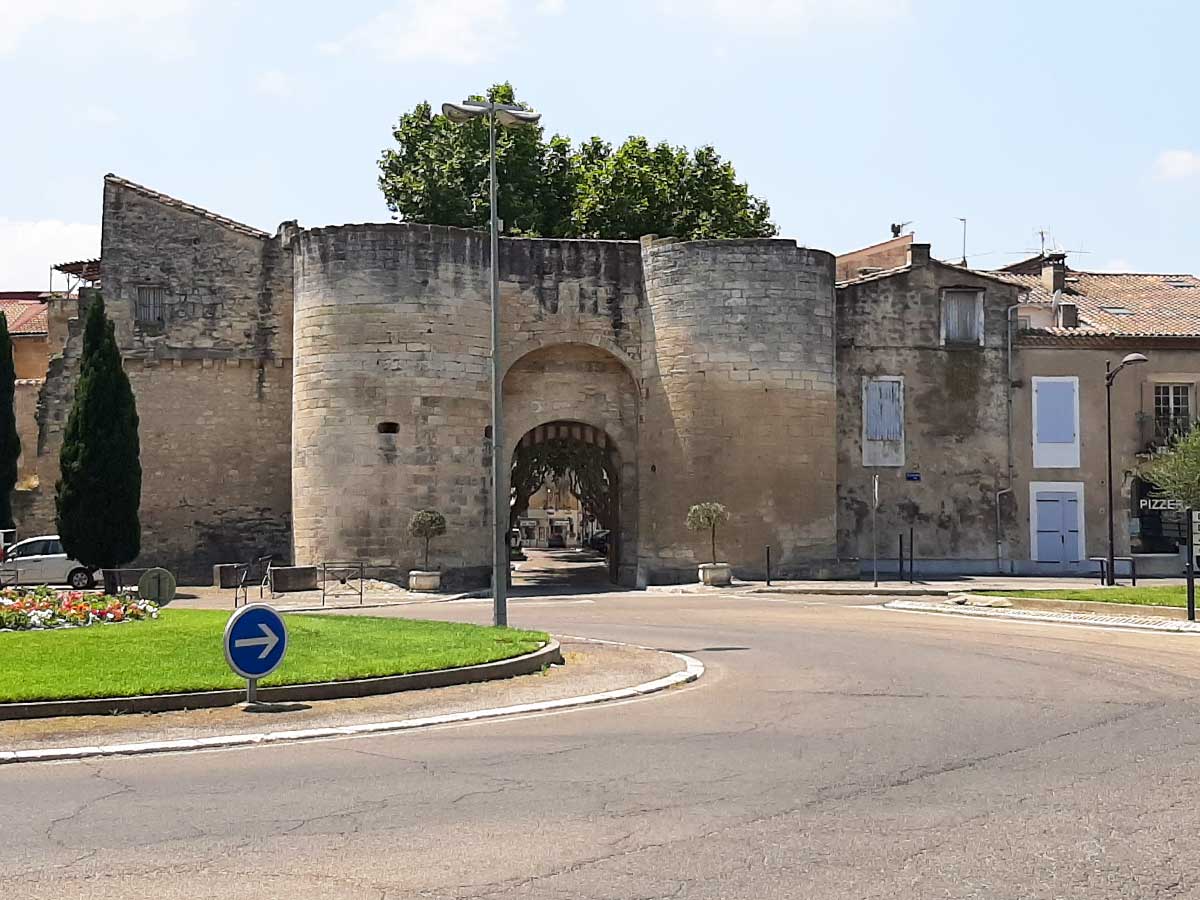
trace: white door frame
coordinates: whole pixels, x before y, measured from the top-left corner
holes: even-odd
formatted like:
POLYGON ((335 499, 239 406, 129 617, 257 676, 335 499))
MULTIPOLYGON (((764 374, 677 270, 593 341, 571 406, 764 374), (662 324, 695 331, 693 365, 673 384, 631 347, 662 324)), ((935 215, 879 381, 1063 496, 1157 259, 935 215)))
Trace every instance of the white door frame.
POLYGON ((1036 497, 1039 492, 1054 492, 1075 493, 1077 503, 1080 564, 1088 559, 1085 532, 1084 482, 1050 482, 1034 481, 1029 483, 1029 523, 1030 557, 1032 561, 1039 561, 1037 549, 1037 508, 1036 497))

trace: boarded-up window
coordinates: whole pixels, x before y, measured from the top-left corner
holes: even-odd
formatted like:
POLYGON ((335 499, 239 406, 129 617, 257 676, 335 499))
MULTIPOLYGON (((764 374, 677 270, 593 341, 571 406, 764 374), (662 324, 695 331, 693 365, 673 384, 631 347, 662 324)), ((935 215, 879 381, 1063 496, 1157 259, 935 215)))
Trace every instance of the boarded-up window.
POLYGON ((902 376, 863 376, 862 381, 862 457, 864 466, 903 466, 905 459, 904 410, 904 380, 902 376))
POLYGON ((944 342, 948 344, 979 344, 981 333, 980 328, 981 292, 973 290, 945 290, 942 299, 942 323, 944 342))
POLYGON ((885 380, 875 379, 867 382, 864 413, 865 419, 865 436, 867 440, 884 441, 898 441, 903 439, 902 395, 902 383, 896 380, 885 380))
POLYGON ((159 324, 164 321, 164 309, 165 291, 163 287, 143 286, 137 288, 137 296, 135 308, 135 318, 138 323, 159 324))

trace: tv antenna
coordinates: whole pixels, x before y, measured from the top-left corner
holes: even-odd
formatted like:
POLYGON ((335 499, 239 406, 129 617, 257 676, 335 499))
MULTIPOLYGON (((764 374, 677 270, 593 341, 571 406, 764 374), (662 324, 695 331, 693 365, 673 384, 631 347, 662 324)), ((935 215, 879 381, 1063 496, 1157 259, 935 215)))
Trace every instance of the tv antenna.
POLYGON ((912 220, 899 223, 892 223, 890 226, 893 240, 901 236, 903 229, 907 226, 912 224, 912 220))
POLYGON ((956 217, 962 224, 962 256, 961 265, 965 268, 967 265, 967 254, 966 250, 967 246, 967 218, 963 217, 956 217))

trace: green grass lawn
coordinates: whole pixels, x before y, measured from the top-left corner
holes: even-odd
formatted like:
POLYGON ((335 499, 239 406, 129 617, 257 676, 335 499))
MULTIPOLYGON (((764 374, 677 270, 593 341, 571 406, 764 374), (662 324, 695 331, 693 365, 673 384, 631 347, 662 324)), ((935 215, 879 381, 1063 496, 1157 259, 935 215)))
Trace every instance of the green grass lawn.
POLYGON ((1116 587, 1099 587, 1090 589, 982 591, 976 592, 984 595, 1018 598, 1025 597, 1034 598, 1070 600, 1179 607, 1186 607, 1186 586, 1134 587, 1116 587))
MULTIPOLYGON (((230 672, 222 650, 222 633, 230 614, 223 611, 165 609, 156 620, 84 628, 0 633, 0 702, 132 695, 243 687, 246 682, 230 672)), ((549 638, 544 633, 452 623, 355 616, 287 615, 288 649, 280 668, 259 684, 266 686, 407 673, 483 663, 532 652, 549 638)))

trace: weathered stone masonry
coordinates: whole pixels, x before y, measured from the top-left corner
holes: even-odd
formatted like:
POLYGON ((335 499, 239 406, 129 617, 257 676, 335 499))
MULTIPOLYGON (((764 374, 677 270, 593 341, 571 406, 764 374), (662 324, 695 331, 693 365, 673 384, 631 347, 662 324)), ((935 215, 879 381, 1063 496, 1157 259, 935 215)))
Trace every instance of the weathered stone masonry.
MULTIPOLYGON (((111 176, 105 183, 102 286, 137 395, 142 424, 144 560, 172 566, 185 578, 201 578, 211 565, 271 552, 306 562, 363 558, 374 573, 401 577, 419 557, 404 528, 414 508, 433 505, 446 513, 450 530, 433 548, 451 583, 482 582, 489 567, 488 246, 485 234, 459 229, 401 224, 302 229, 287 222, 273 236, 111 176), (161 324, 136 321, 138 288, 164 288, 167 314, 161 324)), ((711 498, 726 503, 735 518, 719 535, 719 551, 743 576, 762 574, 764 546, 772 545, 778 575, 826 574, 846 568, 837 558, 833 256, 782 240, 686 242, 649 238, 638 242, 504 239, 500 251, 506 457, 526 432, 552 422, 578 422, 603 432, 619 463, 619 578, 628 584, 693 579, 707 542, 683 528, 688 505, 711 498)), ((77 367, 79 309, 52 324, 51 346, 61 346, 43 391, 40 435, 43 490, 30 500, 22 531, 48 526, 58 449, 77 367)))

